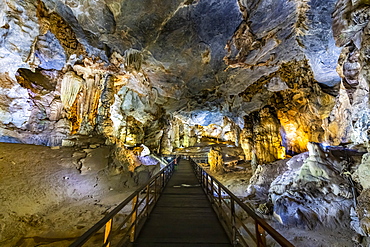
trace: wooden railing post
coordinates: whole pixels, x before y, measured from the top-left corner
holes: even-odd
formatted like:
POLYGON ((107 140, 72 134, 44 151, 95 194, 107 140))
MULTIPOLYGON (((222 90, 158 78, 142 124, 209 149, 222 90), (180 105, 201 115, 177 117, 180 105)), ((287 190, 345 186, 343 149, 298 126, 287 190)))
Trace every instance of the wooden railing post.
POLYGON ((213 181, 213 177, 210 177, 210 181, 211 179, 210 183, 211 189, 210 194, 211 192, 212 203, 215 203, 213 202, 214 200, 214 189, 213 185, 214 187, 213 181))
POLYGON ((209 178, 207 173, 205 177, 206 181, 206 191, 208 195, 209 192, 209 178))
POLYGON ((157 196, 157 178, 155 178, 154 185, 154 201, 156 202, 158 197, 157 196))
POLYGON ((230 199, 231 221, 231 225, 232 229, 231 230, 232 242, 233 246, 235 246, 237 245, 236 236, 236 228, 235 211, 235 203, 233 198, 230 199))
POLYGON ((132 203, 132 208, 133 212, 131 220, 131 225, 132 227, 130 235, 130 242, 134 242, 136 237, 136 233, 137 217, 137 211, 138 195, 137 195, 133 198, 132 203))
POLYGON ((218 197, 220 208, 221 206, 222 200, 221 187, 218 183, 218 197))
POLYGON ((150 204, 149 206, 150 200, 150 184, 149 182, 146 188, 147 193, 146 194, 146 203, 145 208, 146 206, 146 211, 145 215, 148 216, 149 214, 149 210, 150 206, 149 208, 150 204))
POLYGON ((256 222, 255 223, 256 236, 257 242, 257 247, 265 247, 266 245, 266 234, 264 229, 256 222))
POLYGON ((112 225, 113 219, 110 219, 105 225, 104 243, 105 245, 106 243, 106 247, 110 247, 110 242, 109 237, 112 229, 112 225))

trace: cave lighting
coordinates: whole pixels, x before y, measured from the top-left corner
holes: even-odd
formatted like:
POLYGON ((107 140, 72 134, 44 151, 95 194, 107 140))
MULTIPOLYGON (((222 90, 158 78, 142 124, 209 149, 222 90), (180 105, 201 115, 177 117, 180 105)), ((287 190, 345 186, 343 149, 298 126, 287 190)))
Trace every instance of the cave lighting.
POLYGON ((276 158, 281 159, 285 159, 286 157, 286 149, 287 148, 283 147, 279 150, 278 151, 278 155, 277 153, 278 157, 276 158))
POLYGON ((289 123, 284 126, 285 134, 285 139, 287 142, 288 144, 288 142, 297 138, 297 130, 294 124, 290 123, 289 123))
POLYGON ((327 148, 331 146, 326 142, 322 142, 321 145, 325 152, 326 150, 327 152, 327 148))
POLYGON ((298 153, 302 152, 307 151, 307 144, 309 140, 308 134, 298 128, 297 127, 295 123, 286 123, 288 124, 283 124, 284 131, 282 133, 282 142, 285 147, 287 151, 292 151, 298 153))

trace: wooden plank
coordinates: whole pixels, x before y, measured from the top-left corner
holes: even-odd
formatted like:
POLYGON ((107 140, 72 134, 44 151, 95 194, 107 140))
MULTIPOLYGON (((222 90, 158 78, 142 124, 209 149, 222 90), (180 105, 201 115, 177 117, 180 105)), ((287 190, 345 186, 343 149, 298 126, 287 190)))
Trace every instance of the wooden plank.
POLYGON ((167 247, 171 246, 175 247, 180 246, 208 246, 212 247, 231 246, 227 236, 201 187, 199 187, 199 183, 195 176, 189 161, 181 160, 178 167, 165 189, 156 206, 153 210, 148 220, 141 231, 136 241, 133 246, 137 247, 146 246, 160 246, 167 247))

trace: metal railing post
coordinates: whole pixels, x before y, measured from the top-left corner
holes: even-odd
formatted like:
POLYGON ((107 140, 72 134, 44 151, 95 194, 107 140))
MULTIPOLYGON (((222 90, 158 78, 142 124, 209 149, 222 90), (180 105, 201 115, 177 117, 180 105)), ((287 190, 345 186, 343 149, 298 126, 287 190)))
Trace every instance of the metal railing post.
POLYGON ((166 177, 164 173, 162 179, 161 191, 162 191, 164 187, 166 182, 165 183, 165 179, 166 177))
POLYGON ((209 176, 207 173, 205 177, 206 181, 206 189, 207 195, 209 192, 209 177, 207 176, 209 176))

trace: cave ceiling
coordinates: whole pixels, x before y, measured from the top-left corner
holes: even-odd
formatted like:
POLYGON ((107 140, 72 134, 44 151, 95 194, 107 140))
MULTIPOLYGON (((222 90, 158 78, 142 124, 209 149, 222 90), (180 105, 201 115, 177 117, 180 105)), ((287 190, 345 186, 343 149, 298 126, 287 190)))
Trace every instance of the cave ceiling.
MULTIPOLYGON (((307 125, 312 118, 317 128, 322 129, 321 122, 331 114, 341 79, 347 77, 357 82, 359 63, 355 61, 358 57, 355 53, 348 62, 348 53, 342 52, 343 46, 349 51, 354 50, 347 45, 358 46, 359 40, 352 37, 367 23, 360 14, 356 15, 357 21, 354 25, 339 21, 351 14, 348 1, 289 0, 180 0, 98 0, 94 1, 60 0, 10 0, 1 2, 0 29, 0 51, 1 55, 0 78, 2 84, 1 133, 5 136, 17 136, 14 131, 24 131, 28 135, 55 132, 59 139, 71 134, 88 134, 92 132, 114 133, 117 137, 130 121, 142 132, 155 128, 155 133, 162 129, 167 119, 174 117, 189 125, 223 125, 226 116, 242 129, 256 111, 269 107, 283 125, 296 117, 292 112, 299 112, 307 125), (303 107, 304 102, 313 102, 314 106, 303 107), (340 30, 352 28, 343 35, 340 30)), ((320 133, 314 140, 324 140, 320 133)))
MULTIPOLYGON (((302 1, 264 1, 260 5, 257 1, 215 0, 181 1, 177 0, 159 1, 148 0, 138 1, 131 0, 123 1, 69 1, 45 0, 36 4, 32 1, 22 1, 23 13, 35 12, 34 8, 45 8, 42 14, 38 13, 38 20, 28 20, 33 21, 63 19, 51 25, 58 25, 42 36, 46 43, 54 43, 55 51, 58 51, 59 43, 65 43, 65 54, 52 54, 60 57, 52 62, 46 61, 40 65, 44 68, 60 70, 63 61, 73 54, 80 55, 84 49, 89 56, 95 56, 107 62, 114 51, 123 55, 128 49, 135 49, 143 53, 143 71, 150 81, 172 91, 177 101, 171 101, 170 108, 177 110, 182 107, 191 99, 193 107, 198 108, 207 107, 211 101, 218 105, 216 98, 237 95, 264 75, 277 71, 282 64, 289 61, 308 59, 317 81, 331 85, 338 82, 339 78, 335 71, 336 60, 340 49, 335 47, 331 31, 331 21, 330 14, 336 1, 310 1, 309 6, 300 6, 302 1), (310 12, 302 17, 298 11, 310 12), (68 32, 72 33, 74 37, 68 37, 68 32)), ((12 12, 10 1, 3 2, 12 12)), ((9 23, 11 31, 17 19, 9 23)), ((29 44, 23 44, 28 49, 29 44)))
POLYGON ((178 1, 174 0, 164 1, 130 1, 43 1, 47 9, 54 11, 70 24, 76 35, 79 42, 84 45, 88 53, 97 56, 106 61, 113 52, 117 52, 123 55, 129 49, 139 50, 143 56, 142 70, 151 82, 171 91, 176 101, 172 101, 168 107, 177 110, 186 104, 188 98, 204 96, 205 92, 212 91, 226 80, 228 73, 223 72, 226 68, 223 58, 226 54, 225 45, 243 20, 237 1, 233 0, 217 1, 178 1))

